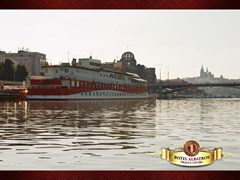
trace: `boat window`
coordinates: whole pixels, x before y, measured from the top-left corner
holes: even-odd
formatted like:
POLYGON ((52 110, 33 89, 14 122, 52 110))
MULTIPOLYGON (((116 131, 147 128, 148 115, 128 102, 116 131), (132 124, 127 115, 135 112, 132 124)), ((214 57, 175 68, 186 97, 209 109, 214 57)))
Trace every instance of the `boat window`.
POLYGON ((93 62, 88 63, 93 66, 99 66, 97 67, 101 66, 101 64, 93 62))

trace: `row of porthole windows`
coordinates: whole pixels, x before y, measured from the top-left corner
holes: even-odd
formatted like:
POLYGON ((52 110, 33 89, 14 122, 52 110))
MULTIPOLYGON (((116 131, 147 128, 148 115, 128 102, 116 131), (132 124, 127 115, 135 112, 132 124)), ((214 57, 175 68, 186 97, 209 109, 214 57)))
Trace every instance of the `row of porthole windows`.
POLYGON ((86 93, 81 93, 82 97, 83 95, 88 96, 136 96, 140 94, 138 94, 131 93, 119 92, 115 93, 117 92, 84 92, 86 93))

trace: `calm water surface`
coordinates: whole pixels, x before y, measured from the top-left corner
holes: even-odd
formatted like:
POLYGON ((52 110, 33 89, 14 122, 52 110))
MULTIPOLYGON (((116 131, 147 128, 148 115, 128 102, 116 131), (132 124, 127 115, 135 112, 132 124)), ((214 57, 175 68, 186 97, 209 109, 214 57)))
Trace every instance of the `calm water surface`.
POLYGON ((18 170, 23 169, 48 169, 105 170, 195 170, 206 170, 210 169, 219 170, 231 169, 232 170, 240 170, 240 99, 184 99, 182 100, 160 100, 128 101, 88 101, 82 102, 76 101, 72 102, 52 101, 6 102, 0 102, 0 169, 18 170), (223 160, 217 161, 211 165, 203 167, 188 168, 173 165, 166 161, 160 159, 160 152, 161 148, 181 146, 190 139, 198 141, 201 146, 222 147, 224 155, 223 160))

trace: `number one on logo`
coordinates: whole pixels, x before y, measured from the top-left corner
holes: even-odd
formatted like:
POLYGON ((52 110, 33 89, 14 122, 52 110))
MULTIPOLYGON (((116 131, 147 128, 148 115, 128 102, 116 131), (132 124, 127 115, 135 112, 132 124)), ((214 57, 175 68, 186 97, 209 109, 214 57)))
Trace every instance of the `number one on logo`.
POLYGON ((190 156, 194 156, 198 154, 200 146, 199 145, 196 141, 191 140, 185 143, 183 148, 185 153, 190 156))

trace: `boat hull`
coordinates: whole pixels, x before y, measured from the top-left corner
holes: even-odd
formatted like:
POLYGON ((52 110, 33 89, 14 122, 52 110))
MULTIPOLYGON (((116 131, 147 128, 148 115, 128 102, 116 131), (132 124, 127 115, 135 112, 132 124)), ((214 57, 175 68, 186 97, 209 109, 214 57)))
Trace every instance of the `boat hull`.
POLYGON ((146 99, 152 97, 147 93, 126 93, 118 91, 110 91, 104 90, 106 91, 95 91, 79 93, 66 95, 27 95, 26 98, 28 100, 120 100, 139 99, 146 99))

